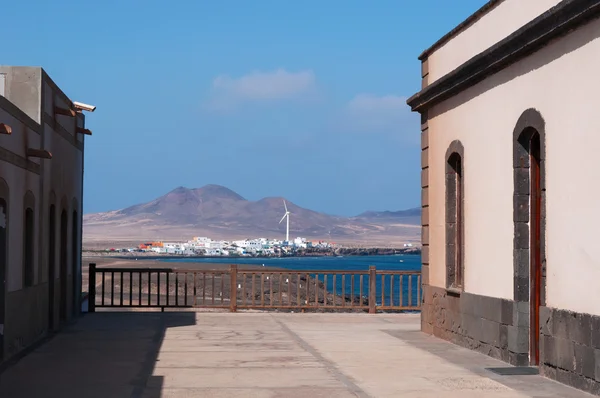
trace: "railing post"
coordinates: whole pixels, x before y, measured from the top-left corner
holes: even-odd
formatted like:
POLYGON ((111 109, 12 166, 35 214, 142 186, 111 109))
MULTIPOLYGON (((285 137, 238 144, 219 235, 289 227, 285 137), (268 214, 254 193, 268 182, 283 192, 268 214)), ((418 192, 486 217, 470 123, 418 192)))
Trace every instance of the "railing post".
POLYGON ((236 312, 237 308, 237 265, 233 263, 230 267, 230 312, 236 312))
POLYGON ((377 277, 376 270, 376 266, 370 266, 369 269, 369 314, 376 314, 376 275, 377 277))
POLYGON ((88 278, 89 282, 88 295, 88 312, 92 313, 95 312, 96 285, 96 263, 89 263, 88 278))

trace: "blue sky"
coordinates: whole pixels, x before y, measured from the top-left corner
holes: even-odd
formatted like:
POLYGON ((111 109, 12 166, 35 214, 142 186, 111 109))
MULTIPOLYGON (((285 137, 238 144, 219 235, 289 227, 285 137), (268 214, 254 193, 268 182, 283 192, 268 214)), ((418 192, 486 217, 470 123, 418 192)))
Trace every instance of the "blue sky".
POLYGON ((354 215, 366 210, 395 210, 419 206, 420 198, 419 118, 405 106, 405 99, 420 89, 420 64, 416 56, 484 4, 485 0, 418 0, 379 0, 375 2, 352 0, 308 0, 300 2, 268 0, 207 1, 107 0, 91 2, 30 0, 6 2, 3 6, 1 64, 42 66, 71 99, 96 105, 96 112, 88 115, 87 124, 94 134, 85 141, 85 213, 117 209, 153 199, 179 186, 198 187, 211 183, 227 186, 252 201, 268 196, 283 196, 303 207, 340 215, 354 215))

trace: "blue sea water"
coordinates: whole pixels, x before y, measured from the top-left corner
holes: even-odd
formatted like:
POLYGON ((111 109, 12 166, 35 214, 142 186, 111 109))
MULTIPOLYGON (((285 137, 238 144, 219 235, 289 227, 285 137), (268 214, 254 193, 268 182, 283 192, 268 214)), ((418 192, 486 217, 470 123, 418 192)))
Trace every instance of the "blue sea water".
POLYGON ((215 258, 171 258, 161 259, 161 261, 168 262, 175 262, 196 263, 200 262, 211 263, 244 264, 262 265, 293 270, 340 270, 353 271, 368 270, 370 265, 374 265, 377 269, 384 270, 395 270, 420 271, 421 267, 421 255, 400 255, 372 256, 319 257, 297 257, 251 258, 246 257, 236 258, 229 258, 225 257, 215 258))
MULTIPOLYGON (((356 256, 334 257, 292 257, 270 258, 168 258, 160 261, 175 263, 216 263, 264 265, 266 270, 270 267, 282 269, 311 271, 310 276, 324 282, 326 278, 318 271, 367 271, 372 264, 377 270, 408 271, 421 271, 421 255, 388 255, 386 256, 356 256)), ((421 295, 421 288, 417 277, 405 277, 385 275, 378 275, 376 279, 376 288, 377 305, 381 305, 382 301, 387 305, 416 306, 421 295)), ((358 296, 361 291, 359 277, 354 277, 354 285, 348 274, 343 285, 341 276, 336 278, 335 285, 332 276, 327 277, 327 289, 331 292, 335 290, 338 294, 344 293, 358 296)), ((369 279, 368 275, 364 275, 362 291, 364 296, 368 296, 369 279)))

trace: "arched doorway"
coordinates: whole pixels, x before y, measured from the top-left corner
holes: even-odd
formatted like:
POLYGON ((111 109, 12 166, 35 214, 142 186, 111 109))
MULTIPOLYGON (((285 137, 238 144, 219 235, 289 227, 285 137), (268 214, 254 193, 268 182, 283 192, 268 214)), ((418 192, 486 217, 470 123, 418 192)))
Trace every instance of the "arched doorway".
POLYGON ((544 131, 545 125, 542 116, 534 109, 529 109, 523 113, 517 124, 514 133, 514 178, 515 188, 514 192, 515 252, 514 264, 515 268, 515 302, 527 302, 529 309, 527 329, 519 329, 523 339, 528 335, 529 348, 523 361, 534 366, 540 365, 540 308, 545 305, 545 225, 544 202, 545 195, 544 170, 544 131))
POLYGON ((55 264, 56 254, 56 210, 55 205, 51 205, 49 209, 49 227, 48 265, 48 284, 49 288, 48 293, 48 330, 54 330, 55 302, 55 282, 56 274, 55 270, 56 266, 55 264))
POLYGON ((68 285, 67 287, 68 279, 67 277, 68 273, 68 254, 67 250, 68 244, 67 245, 68 227, 68 218, 66 210, 62 210, 61 215, 60 240, 60 320, 64 322, 67 318, 68 294, 68 285))

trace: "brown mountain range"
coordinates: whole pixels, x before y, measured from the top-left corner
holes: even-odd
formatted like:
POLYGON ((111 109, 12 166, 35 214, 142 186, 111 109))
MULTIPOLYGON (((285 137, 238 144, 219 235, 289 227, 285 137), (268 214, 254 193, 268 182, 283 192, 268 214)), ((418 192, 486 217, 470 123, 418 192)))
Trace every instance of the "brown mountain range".
POLYGON ((217 185, 208 185, 201 188, 191 189, 180 187, 152 201, 120 210, 84 215, 83 222, 84 246, 99 246, 101 242, 111 245, 121 242, 134 242, 144 240, 188 239, 194 236, 206 236, 216 239, 239 239, 253 237, 285 238, 285 222, 278 224, 284 213, 284 199, 291 213, 290 230, 291 237, 301 236, 313 239, 320 239, 345 243, 389 245, 396 246, 402 243, 418 241, 420 233, 420 208, 396 212, 366 212, 354 217, 343 217, 333 216, 303 208, 280 197, 270 197, 251 202, 230 189, 217 185))

